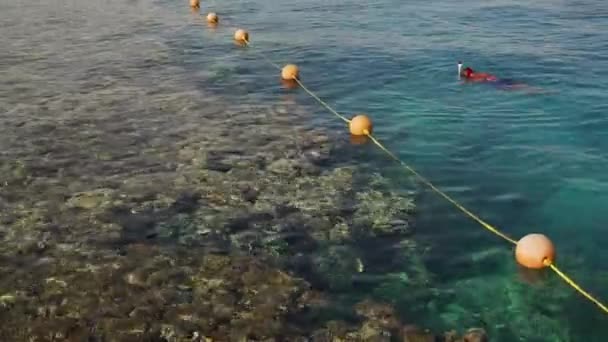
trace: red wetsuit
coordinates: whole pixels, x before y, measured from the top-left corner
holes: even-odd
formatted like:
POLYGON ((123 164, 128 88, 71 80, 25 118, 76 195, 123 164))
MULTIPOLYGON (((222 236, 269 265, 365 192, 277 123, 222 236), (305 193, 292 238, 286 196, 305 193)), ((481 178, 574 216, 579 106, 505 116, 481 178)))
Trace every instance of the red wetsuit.
POLYGON ((497 79, 495 76, 487 73, 473 73, 468 77, 467 78, 473 81, 482 81, 480 82, 487 81, 496 81, 497 79))
POLYGON ((466 68, 463 73, 463 76, 468 80, 476 82, 495 81, 497 81, 497 78, 493 75, 486 73, 481 73, 475 72, 470 68, 466 68))
POLYGON ((499 79, 495 76, 491 74, 487 73, 479 72, 475 72, 472 68, 468 67, 461 71, 461 77, 463 77, 466 82, 488 82, 503 90, 507 90, 528 89, 532 92, 537 93, 544 93, 543 89, 535 88, 531 88, 524 84, 511 79, 499 79))

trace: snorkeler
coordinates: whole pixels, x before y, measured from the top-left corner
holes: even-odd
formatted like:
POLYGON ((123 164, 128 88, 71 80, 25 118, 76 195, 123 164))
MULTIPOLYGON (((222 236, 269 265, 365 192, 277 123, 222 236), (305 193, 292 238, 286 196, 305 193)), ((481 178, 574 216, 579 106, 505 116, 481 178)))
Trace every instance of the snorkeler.
POLYGON ((488 73, 481 72, 477 72, 469 67, 462 69, 462 62, 458 62, 459 76, 464 78, 465 82, 483 82, 490 83, 495 86, 501 89, 508 90, 512 90, 525 88, 529 88, 526 84, 517 82, 511 79, 500 79, 493 75, 488 73))
POLYGON ((497 77, 493 75, 487 73, 483 73, 475 72, 472 68, 468 67, 462 71, 461 76, 465 78, 467 80, 474 82, 491 82, 498 81, 497 77))

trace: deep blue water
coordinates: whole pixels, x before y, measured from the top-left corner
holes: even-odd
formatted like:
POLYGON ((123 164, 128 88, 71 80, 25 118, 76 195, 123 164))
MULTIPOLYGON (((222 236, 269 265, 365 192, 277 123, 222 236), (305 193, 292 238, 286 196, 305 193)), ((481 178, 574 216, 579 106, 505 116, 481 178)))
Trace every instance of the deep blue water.
MULTIPOLYGON (((375 135, 404 160, 474 212, 517 239, 530 232, 547 234, 557 246, 559 266, 600 298, 608 299, 607 234, 608 177, 603 173, 607 166, 608 126, 606 96, 608 92, 608 6, 602 0, 576 1, 374 1, 370 2, 305 0, 296 2, 268 1, 208 2, 201 11, 215 11, 228 18, 230 24, 249 29, 254 47, 280 64, 291 62, 300 65, 303 82, 347 117, 359 112, 368 113, 375 123, 375 135), (503 91, 484 84, 464 85, 457 79, 457 60, 475 69, 518 80, 545 92, 503 91)), ((511 247, 464 216, 443 199, 429 192, 419 198, 418 238, 433 247, 425 259, 436 277, 434 286, 450 294, 430 301, 421 309, 401 308, 419 323, 449 329, 459 325, 483 325, 494 341, 604 341, 608 333, 605 315, 551 274, 541 274, 541 280, 532 283, 523 281, 540 274, 525 275, 514 263, 511 247)), ((208 32, 202 29, 197 33, 211 41, 201 42, 203 58, 235 58, 244 68, 234 77, 251 82, 250 92, 277 94, 276 71, 253 53, 233 50, 226 42, 233 30, 208 32)), ((371 145, 353 147, 355 160, 377 164, 397 184, 407 173, 371 145)), ((297 101, 310 104, 315 114, 311 121, 336 129, 337 135, 344 131, 341 122, 299 90, 297 101)), ((395 295, 407 297, 406 290, 395 295)))

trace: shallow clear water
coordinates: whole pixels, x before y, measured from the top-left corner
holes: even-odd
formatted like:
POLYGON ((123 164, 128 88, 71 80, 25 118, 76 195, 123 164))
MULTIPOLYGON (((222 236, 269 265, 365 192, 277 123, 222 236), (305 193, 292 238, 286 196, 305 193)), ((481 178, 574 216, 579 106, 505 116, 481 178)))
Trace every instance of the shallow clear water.
MULTIPOLYGON (((204 91, 207 106, 217 97, 216 117, 227 107, 275 101, 281 91, 275 70, 251 50, 261 51, 278 63, 297 62, 306 85, 346 116, 365 111, 374 120, 376 136, 403 159, 467 207, 515 238, 534 231, 549 235, 557 246, 559 265, 589 291, 608 301, 608 273, 605 232, 608 179, 603 171, 608 166, 607 105, 605 100, 608 89, 608 8, 602 0, 575 1, 379 1, 368 2, 304 0, 296 3, 279 1, 206 1, 200 12, 217 11, 222 21, 217 30, 210 29, 180 1, 115 1, 96 3, 53 1, 43 5, 3 1, 0 7, 1 112, 0 141, 3 159, 26 158, 52 152, 54 157, 80 141, 88 148, 57 162, 68 173, 122 174, 167 165, 128 150, 129 146, 163 146, 170 155, 172 143, 193 132, 205 132, 200 116, 179 114, 173 119, 146 101, 162 85, 189 92, 204 91), (547 93, 507 92, 485 85, 462 85, 457 78, 456 62, 460 60, 471 67, 542 88, 547 93), (104 100, 102 89, 90 98, 44 102, 63 94, 76 94, 102 83, 114 92, 104 100), (248 49, 236 49, 231 41, 234 24, 249 29, 253 46, 248 49), (91 159, 95 148, 112 152, 114 163, 101 171, 91 159), (95 101, 116 101, 111 112, 97 113, 95 101), (63 130, 64 141, 44 139, 48 131, 63 130), (124 133, 119 140, 103 138, 116 132, 124 133), (29 108, 48 108, 33 115, 29 108)), ((428 254, 423 256, 435 278, 429 292, 412 304, 406 287, 389 284, 372 294, 394 300, 408 320, 437 329, 451 329, 458 326, 484 326, 493 341, 604 341, 608 333, 607 317, 551 274, 525 274, 514 264, 511 247, 486 231, 431 192, 425 192, 418 202, 417 240, 430 244, 428 254)), ((407 174, 372 145, 352 146, 353 160, 374 164, 397 185, 407 174)), ((341 122, 299 90, 295 100, 312 111, 310 122, 334 129, 337 138, 347 139, 341 122)), ((202 111, 210 109, 196 102, 202 111)))

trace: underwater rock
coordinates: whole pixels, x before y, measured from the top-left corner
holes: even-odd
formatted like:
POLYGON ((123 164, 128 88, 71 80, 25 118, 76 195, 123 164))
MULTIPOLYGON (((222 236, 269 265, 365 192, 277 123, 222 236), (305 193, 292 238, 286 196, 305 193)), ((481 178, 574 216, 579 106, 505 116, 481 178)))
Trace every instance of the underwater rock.
POLYGON ((13 224, 16 220, 16 216, 13 214, 9 212, 3 212, 1 213, 0 214, 0 224, 7 225, 13 224))
MULTIPOLYGON (((0 195, 0 212, 3 212, 9 208, 9 206, 8 202, 4 197, 0 195)), ((1 188, 1 184, 0 186, 1 188)))
POLYGON ((179 195, 171 205, 169 208, 172 212, 177 213, 187 213, 192 211, 198 207, 201 196, 198 192, 186 191, 179 194, 179 195))
POLYGON ((444 333, 443 341, 441 342, 461 342, 461 341, 458 334, 455 330, 453 330, 444 333))
POLYGON ((115 336, 122 339, 118 341, 140 340, 147 331, 147 325, 146 321, 135 318, 115 318, 111 319, 104 319, 98 328, 110 336, 115 336))
POLYGON ((313 164, 317 166, 324 166, 330 159, 329 155, 320 150, 309 150, 303 153, 306 160, 313 164))
POLYGON ((349 226, 344 222, 339 222, 334 225, 330 230, 329 228, 329 233, 327 239, 331 241, 336 241, 336 242, 348 240, 351 238, 351 231, 349 226))
POLYGON ((27 241, 19 242, 17 245, 17 249, 16 249, 18 253, 24 255, 43 253, 47 246, 45 242, 34 240, 25 240, 27 241))
POLYGON ((314 249, 317 244, 317 241, 311 237, 310 232, 315 229, 312 222, 306 216, 298 212, 292 214, 284 217, 280 220, 273 221, 273 230, 277 232, 269 240, 279 240, 287 244, 296 251, 310 250, 314 249), (304 248, 302 249, 298 248, 297 246, 304 248))
POLYGON ((197 157, 201 158, 201 151, 190 146, 183 146, 178 152, 178 156, 180 160, 183 160, 189 162, 193 162, 197 160, 197 157))
POLYGON ((120 233, 123 243, 134 243, 139 241, 156 237, 158 234, 156 227, 156 223, 157 219, 153 212, 146 212, 138 213, 126 206, 116 206, 111 208, 99 215, 100 221, 107 223, 114 223, 120 226, 122 229, 120 233))
POLYGON ((219 160, 207 160, 206 165, 205 163, 205 168, 212 171, 225 172, 229 172, 232 168, 232 166, 219 160))
MULTIPOLYGON (((187 271, 181 268, 168 266, 157 266, 158 270, 150 270, 149 274, 147 278, 147 283, 153 286, 161 287, 167 284, 174 283, 183 284, 187 278, 187 271)), ((185 285, 181 285, 179 289, 186 290, 190 290, 189 286, 185 285)))
POLYGON ((391 339, 392 335, 390 331, 383 327, 376 321, 371 320, 369 321, 365 321, 361 327, 357 332, 358 338, 364 341, 383 342, 391 342, 392 338, 391 339))
POLYGON ((382 303, 374 302, 370 300, 365 300, 355 305, 355 310, 358 315, 367 318, 360 331, 360 336, 366 340, 371 338, 375 341, 390 341, 395 337, 399 336, 399 329, 401 325, 392 306, 382 303))
POLYGON ((102 223, 97 227, 98 229, 91 234, 88 234, 85 238, 85 242, 92 244, 102 244, 107 243, 111 244, 120 243, 123 239, 123 229, 120 225, 112 223, 102 223))
POLYGON ((313 265, 315 277, 320 284, 334 290, 345 289, 352 287, 353 283, 353 276, 360 272, 360 260, 353 250, 345 246, 333 245, 325 249, 320 250, 313 257, 313 265))
POLYGON ((144 306, 142 307, 137 307, 131 311, 128 315, 130 318, 134 318, 139 319, 151 321, 155 319, 156 317, 156 312, 155 308, 148 306, 144 306))
POLYGON ((89 209, 102 208, 108 206, 111 204, 113 193, 114 195, 114 190, 110 189, 97 189, 92 191, 82 192, 74 194, 67 202, 66 205, 70 208, 77 208, 91 210, 89 209))
POLYGON ((160 338, 169 341, 177 339, 177 334, 173 325, 167 324, 162 324, 160 328, 160 338))
POLYGON ((330 321, 326 323, 325 328, 318 329, 314 331, 309 334, 309 338, 305 339, 305 341, 318 342, 323 342, 344 341, 344 337, 348 332, 348 327, 346 323, 341 321, 330 321))
POLYGON ((463 342, 488 342, 488 338, 484 329, 478 328, 472 328, 468 330, 467 331, 463 337, 463 342))
POLYGON ((225 173, 233 169, 233 165, 226 160, 230 151, 208 151, 205 158, 203 166, 205 169, 218 172, 225 173))
POLYGON ((0 163, 0 186, 9 186, 14 185, 25 184, 27 179, 29 178, 28 171, 24 162, 20 160, 10 162, 0 163))
POLYGON ((254 203, 256 200, 259 194, 257 190, 248 185, 246 185, 240 188, 243 200, 248 201, 246 202, 254 203))
POLYGON ((290 214, 298 212, 299 210, 298 208, 292 205, 283 203, 278 203, 274 208, 274 214, 276 218, 282 218, 290 214))
MULTIPOLYGON (((403 197, 391 192, 386 193, 376 190, 363 191, 357 194, 357 206, 353 221, 359 227, 370 227, 370 233, 380 235, 385 234, 404 233, 408 232, 409 226, 407 219, 411 217, 415 207, 412 199, 403 197)), ((361 228, 365 234, 364 228, 361 228)))
POLYGON ((382 303, 374 302, 370 300, 365 300, 355 305, 355 310, 357 314, 366 318, 374 321, 384 328, 391 329, 395 329, 399 327, 399 321, 397 318, 395 310, 392 306, 382 303))
POLYGON ((142 287, 146 287, 147 286, 146 281, 146 271, 142 270, 136 270, 138 271, 131 272, 125 275, 124 279, 127 284, 134 286, 142 287))
POLYGON ((196 304, 188 303, 182 303, 169 306, 164 313, 164 317, 171 321, 176 322, 185 321, 192 322, 196 321, 200 319, 200 315, 198 314, 196 304))
POLYGON ((4 295, 0 295, 0 307, 8 308, 15 304, 17 300, 17 298, 15 295, 11 294, 2 294, 4 295))
POLYGON ((225 322, 230 328, 232 338, 254 337, 260 339, 276 337, 284 323, 283 320, 286 315, 296 310, 298 306, 306 305, 300 299, 309 286, 303 281, 252 258, 244 257, 235 258, 214 256, 204 263, 198 273, 194 274, 192 279, 195 296, 195 300, 206 301, 211 307, 212 320, 225 322))
POLYGON ((324 293, 317 291, 313 290, 309 290, 302 293, 298 300, 297 304, 299 309, 309 309, 313 308, 321 310, 331 305, 331 302, 328 297, 324 293))
POLYGON ((270 172, 273 174, 283 176, 317 176, 321 174, 321 169, 316 165, 311 162, 305 158, 294 158, 290 159, 286 158, 280 158, 270 163, 266 168, 270 172))
POLYGON ((298 168, 298 173, 299 175, 310 176, 317 176, 321 175, 322 171, 320 167, 314 164, 307 160, 303 159, 299 161, 298 168))
POLYGON ((453 335, 453 340, 446 340, 432 333, 431 331, 422 329, 416 326, 405 324, 395 316, 395 309, 390 305, 376 302, 367 299, 355 305, 355 310, 359 316, 366 318, 362 321, 356 321, 349 318, 350 323, 340 320, 334 320, 326 322, 324 327, 320 328, 309 334, 309 341, 317 341, 321 342, 332 341, 392 341, 415 342, 463 342, 457 335, 453 335))
POLYGON ((436 336, 430 332, 421 329, 415 326, 410 325, 402 327, 401 332, 402 342, 436 342, 436 336))
POLYGON ((281 175, 292 175, 297 173, 297 169, 299 164, 298 162, 294 160, 284 159, 280 159, 273 162, 267 166, 267 170, 273 173, 281 175))
MULTIPOLYGON (((54 318, 38 324, 36 326, 32 331, 31 334, 36 337, 40 337, 42 339, 47 338, 52 341, 56 341, 67 340, 71 336, 71 332, 77 329, 79 325, 77 321, 73 319, 69 318, 54 318)), ((29 339, 32 340, 38 340, 36 339, 29 339)))
POLYGON ((258 224, 263 223, 269 221, 273 219, 273 215, 269 213, 263 212, 249 212, 237 214, 235 218, 232 219, 225 224, 224 229, 227 233, 236 233, 242 231, 249 230, 253 228, 258 224))

